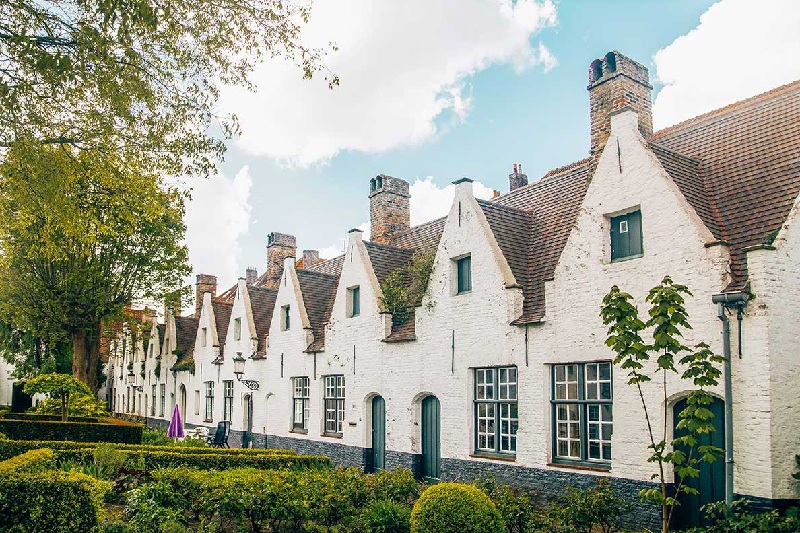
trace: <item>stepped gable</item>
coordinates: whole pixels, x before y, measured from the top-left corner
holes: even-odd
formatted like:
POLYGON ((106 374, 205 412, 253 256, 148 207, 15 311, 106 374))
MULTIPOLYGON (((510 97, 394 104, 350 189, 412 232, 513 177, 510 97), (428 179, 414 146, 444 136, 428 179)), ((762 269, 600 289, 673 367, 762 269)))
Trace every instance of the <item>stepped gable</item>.
POLYGON ((247 286, 257 338, 257 343, 256 356, 266 356, 266 338, 269 333, 270 325, 274 311, 277 294, 277 290, 253 286, 247 286))
POLYGON ((545 311, 544 282, 551 279, 570 232, 575 222, 589 183, 589 158, 550 171, 540 180, 501 196, 490 202, 480 202, 482 206, 489 204, 513 208, 518 212, 484 210, 497 240, 518 282, 522 285, 524 298, 522 315, 511 323, 517 325, 538 322, 543 318, 545 311), (526 219, 519 211, 527 212, 530 218, 526 219), (514 235, 514 228, 518 228, 520 235, 514 235), (526 240, 525 227, 529 233, 526 240), (527 257, 522 257, 523 250, 527 257))
POLYGON ((212 299, 212 308, 214 313, 215 323, 220 352, 220 358, 224 357, 223 356, 225 341, 232 311, 232 304, 222 300, 212 299))
POLYGON ((770 91, 699 116, 655 133, 649 140, 653 151, 706 225, 717 239, 730 244, 732 281, 726 290, 741 290, 747 287, 746 249, 753 246, 770 244, 786 219, 800 191, 800 80, 770 91), (695 165, 684 164, 687 159, 694 161, 695 165))
POLYGON ((176 365, 183 362, 193 359, 193 355, 199 322, 198 318, 186 316, 175 316, 176 339, 176 345, 175 352, 177 356, 176 365))
POLYGON ((306 311, 314 338, 305 351, 309 353, 322 351, 324 347, 324 329, 330 317, 340 276, 301 269, 296 272, 306 311))

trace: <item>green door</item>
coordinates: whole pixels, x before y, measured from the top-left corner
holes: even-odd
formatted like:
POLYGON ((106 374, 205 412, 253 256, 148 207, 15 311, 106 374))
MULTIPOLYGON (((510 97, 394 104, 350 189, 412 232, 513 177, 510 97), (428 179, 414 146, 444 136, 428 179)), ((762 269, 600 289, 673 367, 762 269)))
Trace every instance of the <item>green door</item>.
POLYGON ((372 401, 372 468, 374 472, 385 468, 385 400, 380 396, 375 396, 372 401))
MULTIPOLYGON (((688 478, 683 482, 688 486, 696 489, 700 494, 690 494, 682 493, 679 497, 680 504, 675 512, 674 528, 686 528, 704 525, 701 507, 706 504, 725 499, 725 485, 724 460, 720 458, 712 463, 701 461, 698 466, 700 471, 698 478, 688 478)), ((699 437, 697 446, 712 445, 724 449, 725 436, 724 429, 724 401, 715 398, 709 408, 714 416, 712 420, 716 430, 710 434, 704 434, 699 437)), ((675 437, 685 436, 686 431, 676 429, 680 419, 679 414, 686 406, 686 399, 676 402, 673 410, 674 416, 675 437)), ((693 455, 698 456, 696 446, 693 455)))
POLYGON ((434 396, 428 396, 422 401, 422 473, 423 477, 426 482, 434 482, 438 481, 441 475, 440 440, 440 404, 438 399, 434 396))

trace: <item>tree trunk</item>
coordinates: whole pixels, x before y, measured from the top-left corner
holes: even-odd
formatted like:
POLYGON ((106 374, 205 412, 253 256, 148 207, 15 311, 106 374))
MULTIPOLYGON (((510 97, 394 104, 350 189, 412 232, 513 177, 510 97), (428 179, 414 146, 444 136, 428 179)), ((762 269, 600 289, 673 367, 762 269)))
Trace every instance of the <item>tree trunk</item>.
POLYGON ((100 321, 98 321, 85 329, 77 331, 72 333, 73 349, 73 376, 87 385, 93 393, 97 393, 97 366, 100 355, 100 336, 101 330, 100 321))

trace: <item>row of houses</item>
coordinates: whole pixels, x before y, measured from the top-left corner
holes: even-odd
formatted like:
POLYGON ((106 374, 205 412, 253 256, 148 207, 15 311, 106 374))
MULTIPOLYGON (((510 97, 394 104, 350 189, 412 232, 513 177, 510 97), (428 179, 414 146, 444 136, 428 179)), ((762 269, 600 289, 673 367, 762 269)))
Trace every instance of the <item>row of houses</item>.
MULTIPOLYGON (((455 180, 455 195, 448 216, 412 228, 409 223, 409 186, 404 180, 381 174, 369 180, 370 239, 351 229, 345 254, 326 261, 310 250, 297 257, 294 236, 278 233, 268 235, 266 272, 259 276, 253 268, 230 289, 219 291, 214 275, 197 275, 195 314, 181 317, 168 309, 163 325, 150 318, 144 334, 123 336, 109 361, 107 396, 114 411, 166 421, 176 403, 189 427, 231 421, 232 443, 328 454, 338 463, 373 469, 405 465, 428 479, 465 479, 487 474, 551 494, 606 476, 637 505, 636 522, 657 524, 659 510, 636 502, 635 493, 652 484, 649 439, 637 392, 613 363, 599 311, 602 298, 615 283, 634 296, 641 311, 647 291, 666 275, 692 288, 686 303, 693 329, 685 333, 687 345, 705 341, 721 356, 730 345, 730 385, 715 387, 716 439, 729 450, 734 492, 772 507, 797 498, 794 456, 800 449, 800 359, 796 340, 800 334, 800 228, 796 219, 800 189, 800 83, 794 83, 653 133, 648 69, 615 51, 589 66, 591 140, 588 157, 552 171, 531 183, 518 165, 509 177, 509 191, 487 201, 474 198, 471 179, 455 180), (382 297, 388 279, 405 287, 428 283, 406 317, 390 313, 382 297), (428 278, 420 281, 426 259, 432 264, 428 278)), ((657 428, 665 424, 671 438, 688 384, 670 375, 665 396, 660 383, 646 383, 644 392, 657 428)), ((724 498, 725 464, 721 462, 701 470, 701 496, 684 503, 683 518, 693 520, 701 503, 724 498)))

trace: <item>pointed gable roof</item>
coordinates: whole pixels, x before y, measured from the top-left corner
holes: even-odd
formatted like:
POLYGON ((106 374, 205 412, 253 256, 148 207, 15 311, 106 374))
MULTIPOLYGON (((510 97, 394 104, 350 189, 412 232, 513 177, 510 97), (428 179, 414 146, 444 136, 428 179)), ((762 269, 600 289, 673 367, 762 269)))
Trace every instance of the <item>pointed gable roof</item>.
POLYGON ((296 273, 306 311, 310 324, 313 336, 313 340, 306 349, 307 352, 318 352, 324 348, 324 329, 330 317, 339 280, 339 276, 303 269, 298 269, 296 273))
POLYGON ((220 352, 220 357, 222 357, 233 305, 222 300, 212 299, 212 305, 215 321, 220 352))
POLYGON ((247 286, 256 333, 258 342, 257 346, 256 355, 266 355, 266 338, 269 333, 270 324, 272 319, 278 290, 270 289, 265 287, 247 286))
POLYGON ((800 191, 800 80, 694 118, 655 133, 649 140, 653 151, 705 224, 715 237, 730 244, 732 282, 727 290, 740 290, 747 285, 746 248, 770 243, 786 219, 800 191))
POLYGON ((194 350, 199 320, 198 318, 187 316, 175 316, 176 340, 176 346, 175 350, 177 357, 176 364, 193 359, 194 350))
POLYGON ((374 271, 379 283, 382 284, 390 274, 396 270, 405 266, 410 262, 414 253, 413 250, 405 249, 378 243, 367 241, 363 241, 374 271))

